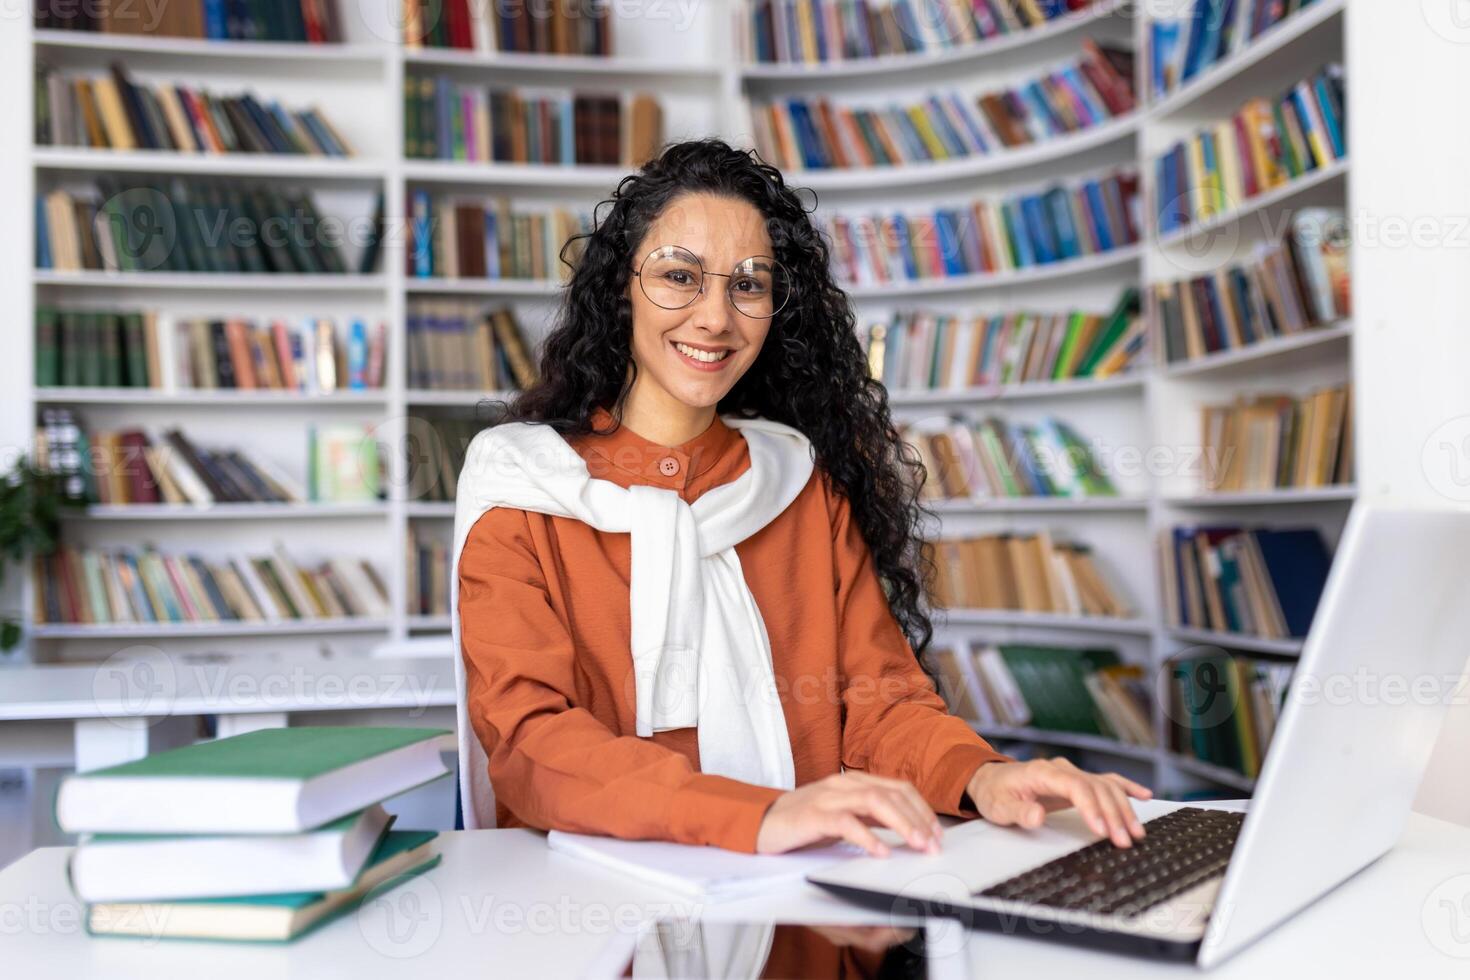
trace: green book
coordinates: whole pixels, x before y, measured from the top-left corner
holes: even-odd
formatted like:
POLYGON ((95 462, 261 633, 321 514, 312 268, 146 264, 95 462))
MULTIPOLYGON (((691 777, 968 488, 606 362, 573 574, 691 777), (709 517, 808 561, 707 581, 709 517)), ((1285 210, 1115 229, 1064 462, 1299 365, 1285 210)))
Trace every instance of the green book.
POLYGON ((124 349, 124 362, 126 366, 126 386, 134 388, 145 388, 150 387, 151 380, 149 376, 147 360, 147 345, 143 313, 129 312, 121 315, 121 326, 124 349))
POLYGON ((440 742, 450 733, 436 729, 325 726, 263 730, 175 749, 132 762, 66 777, 57 795, 56 816, 59 827, 69 833, 245 833, 295 833, 312 829, 448 773, 440 755, 440 742))
POLYGON ((356 907, 370 895, 386 891, 435 866, 441 858, 434 850, 435 831, 391 831, 383 838, 362 874, 347 888, 332 891, 191 900, 160 903, 97 903, 87 907, 86 928, 93 935, 128 936, 153 940, 164 938, 251 942, 288 942, 356 907))
POLYGON ((36 328, 35 343, 35 375, 37 387, 55 387, 61 383, 60 317, 53 307, 37 306, 35 313, 36 328))
POLYGON ((1134 315, 1139 309, 1140 298, 1137 289, 1127 288, 1124 292, 1105 323, 1098 331, 1079 364, 1075 376, 1081 378, 1090 377, 1098 365, 1128 329, 1134 315))

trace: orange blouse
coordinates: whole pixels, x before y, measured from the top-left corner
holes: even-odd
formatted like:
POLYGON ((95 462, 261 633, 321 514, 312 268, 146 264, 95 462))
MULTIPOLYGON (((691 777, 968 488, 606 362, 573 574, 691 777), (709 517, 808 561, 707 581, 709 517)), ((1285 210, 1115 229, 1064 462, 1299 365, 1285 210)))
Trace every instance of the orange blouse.
MULTIPOLYGON (((629 535, 601 532, 575 519, 497 507, 485 513, 471 529, 459 559, 458 587, 469 718, 488 758, 499 827, 531 826, 638 839, 661 839, 752 852, 765 811, 782 791, 700 772, 696 728, 635 736, 629 603, 630 545, 629 535)), ((981 764, 1004 759, 957 717, 951 716, 918 664, 891 610, 850 507, 819 467, 795 501, 771 523, 735 548, 769 636, 776 681, 792 745, 797 786, 849 769, 911 781, 937 813, 976 817, 964 794, 968 781, 981 764)), ((677 447, 658 446, 627 429, 569 439, 594 478, 670 488, 691 503, 706 491, 737 479, 750 465, 745 438, 717 417, 701 435, 677 447)), ((598 409, 596 428, 609 428, 611 415, 598 409)))

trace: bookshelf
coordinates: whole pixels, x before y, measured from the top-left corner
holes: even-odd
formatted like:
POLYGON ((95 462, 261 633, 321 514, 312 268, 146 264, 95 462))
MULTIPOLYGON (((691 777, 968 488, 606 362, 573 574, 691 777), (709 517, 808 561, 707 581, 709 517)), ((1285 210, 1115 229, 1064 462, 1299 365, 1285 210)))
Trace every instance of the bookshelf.
MULTIPOLYGON (((816 191, 821 209, 925 207, 1136 167, 1140 175, 1141 243, 1090 256, 1027 269, 850 289, 862 326, 911 308, 993 313, 1022 308, 1107 310, 1125 286, 1140 288, 1152 327, 1147 368, 1103 380, 891 392, 895 414, 907 421, 957 413, 1030 419, 1054 413, 1118 449, 1182 449, 1198 442, 1198 406, 1240 392, 1358 380, 1353 323, 1346 321, 1181 363, 1161 364, 1162 338, 1147 287, 1217 266, 1269 232, 1292 207, 1344 202, 1363 175, 1346 160, 1254 198, 1190 229, 1160 236, 1151 217, 1153 159, 1167 144, 1332 60, 1344 61, 1347 0, 1318 0, 1157 102, 1146 98, 1148 4, 1108 0, 1028 31, 948 49, 819 65, 746 63, 731 42, 744 14, 743 0, 696 7, 687 26, 645 16, 619 21, 609 59, 404 48, 397 41, 395 0, 371 0, 345 21, 346 43, 314 47, 266 42, 205 42, 19 28, 3 41, 17 91, 29 91, 34 60, 90 71, 119 58, 139 75, 256 89, 294 103, 318 102, 359 153, 350 159, 270 158, 29 147, 16 177, 12 213, 32 214, 32 189, 65 186, 108 172, 270 180, 320 193, 325 211, 362 218, 381 189, 392 222, 414 189, 513 198, 518 208, 591 207, 626 171, 606 166, 549 167, 411 159, 403 154, 403 82, 409 74, 443 72, 456 81, 659 93, 668 140, 714 133, 750 145, 752 129, 747 102, 803 94, 898 100, 933 87, 1002 85, 1075 55, 1083 37, 1133 46, 1139 108, 1090 129, 1026 147, 952 161, 847 170, 787 172, 789 182, 816 191)), ((30 325, 35 303, 64 300, 79 306, 150 305, 199 314, 360 316, 390 324, 385 388, 314 396, 265 392, 187 391, 157 395, 126 390, 34 388, 29 326, 14 367, 12 444, 24 443, 39 407, 70 406, 81 414, 158 426, 176 419, 220 442, 263 451, 312 422, 353 420, 372 425, 394 463, 382 505, 227 505, 208 508, 93 508, 67 522, 67 533, 96 544, 156 542, 161 546, 240 549, 256 539, 285 538, 303 558, 339 552, 372 559, 389 585, 391 617, 313 622, 192 624, 176 629, 47 625, 31 628, 29 657, 40 662, 98 659, 125 640, 143 639, 166 650, 199 650, 202 640, 231 652, 365 653, 379 643, 448 632, 446 615, 408 615, 404 555, 409 528, 447 539, 454 505, 414 498, 398 457, 417 411, 472 418, 478 404, 501 393, 410 389, 406 384, 405 309, 410 300, 470 298, 512 305, 533 342, 541 336, 561 285, 554 280, 420 279, 405 275, 402 237, 385 242, 379 273, 364 275, 302 276, 156 273, 120 275, 34 271, 28 234, 0 252, 14 322, 30 325)), ((1126 619, 956 609, 939 616, 940 638, 1113 646, 1129 661, 1158 672, 1173 653, 1202 644, 1279 658, 1294 657, 1301 643, 1174 628, 1163 620, 1157 536, 1171 524, 1217 520, 1317 525, 1333 544, 1357 490, 1354 486, 1207 495, 1179 468, 1152 473, 1141 460, 1112 498, 949 500, 933 504, 946 536, 1048 528, 1068 533, 1108 558, 1138 614, 1126 619)), ((1156 747, 1026 728, 986 730, 997 739, 1066 749, 1166 788, 1249 790, 1246 777, 1166 750, 1162 711, 1154 710, 1156 747)), ((30 133, 29 105, 11 105, 12 132, 30 133)))

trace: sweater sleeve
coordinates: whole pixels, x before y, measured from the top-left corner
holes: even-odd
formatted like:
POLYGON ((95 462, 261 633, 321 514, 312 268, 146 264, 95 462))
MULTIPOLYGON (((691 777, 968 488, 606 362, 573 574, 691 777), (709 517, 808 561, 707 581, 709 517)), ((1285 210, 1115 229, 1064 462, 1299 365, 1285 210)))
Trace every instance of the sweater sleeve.
POLYGON ((460 557, 457 583, 469 714, 474 732, 487 752, 489 773, 497 798, 530 826, 635 839, 659 839, 753 852, 763 814, 781 791, 699 772, 684 754, 636 736, 620 736, 576 703, 575 647, 570 634, 551 602, 525 511, 494 508, 472 527, 460 557))
POLYGON ((938 814, 978 817, 965 789, 979 766, 994 761, 1015 761, 991 748, 964 720, 951 714, 920 666, 887 600, 872 557, 845 496, 829 486, 827 492, 832 521, 840 665, 844 711, 843 766, 912 783, 938 814))

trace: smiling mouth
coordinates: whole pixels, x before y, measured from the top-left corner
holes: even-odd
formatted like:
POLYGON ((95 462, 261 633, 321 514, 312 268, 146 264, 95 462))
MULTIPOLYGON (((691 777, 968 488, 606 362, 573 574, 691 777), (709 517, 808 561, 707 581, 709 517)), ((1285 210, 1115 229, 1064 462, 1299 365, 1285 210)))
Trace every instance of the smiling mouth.
POLYGON ((676 350, 687 358, 701 364, 714 364, 723 361, 733 352, 729 349, 711 351, 698 348, 677 341, 672 343, 676 350))

